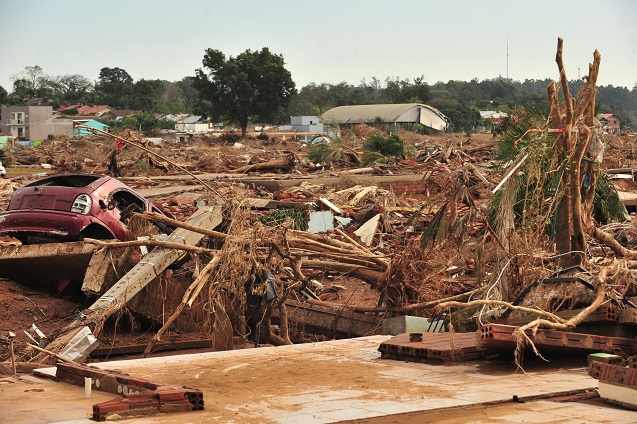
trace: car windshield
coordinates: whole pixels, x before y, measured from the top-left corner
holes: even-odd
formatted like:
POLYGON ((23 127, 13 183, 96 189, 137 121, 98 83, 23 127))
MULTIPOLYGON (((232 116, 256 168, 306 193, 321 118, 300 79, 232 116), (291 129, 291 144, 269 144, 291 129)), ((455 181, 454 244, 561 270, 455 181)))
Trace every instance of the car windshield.
POLYGON ((71 187, 80 188, 85 187, 103 177, 99 175, 57 175, 51 177, 40 180, 30 184, 27 186, 52 186, 71 187))

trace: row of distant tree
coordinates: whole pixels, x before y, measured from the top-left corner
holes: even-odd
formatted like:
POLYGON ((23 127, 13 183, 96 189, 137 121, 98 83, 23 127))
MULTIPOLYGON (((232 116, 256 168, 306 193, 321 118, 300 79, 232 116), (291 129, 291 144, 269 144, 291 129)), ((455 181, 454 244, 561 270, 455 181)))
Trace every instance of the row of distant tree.
MULTIPOLYGON (((289 116, 318 115, 333 107, 347 105, 389 103, 425 103, 435 107, 449 117, 453 131, 468 131, 482 125, 479 110, 497 110, 506 112, 533 103, 548 113, 549 105, 546 90, 550 80, 527 80, 520 82, 502 78, 482 80, 439 82, 429 86, 422 77, 411 79, 394 78, 363 80, 357 85, 349 84, 312 83, 297 90, 289 72, 285 69, 283 57, 264 48, 260 51, 247 51, 235 57, 226 58, 219 50, 207 49, 200 69, 178 81, 140 79, 136 81, 123 69, 105 67, 100 70, 98 80, 94 82, 79 74, 56 76, 47 75, 40 66, 27 66, 21 74, 14 75, 11 94, 0 85, 0 105, 23 105, 30 99, 38 98, 55 107, 65 104, 105 104, 120 110, 136 110, 148 113, 187 113, 200 114, 219 122, 228 122, 245 129, 249 122, 289 123, 289 116)), ((601 112, 614 113, 620 117, 624 126, 637 127, 637 83, 631 90, 624 87, 602 86, 597 89, 601 112)), ((571 93, 576 93, 583 81, 571 81, 571 93)))
MULTIPOLYGON (((481 124, 479 111, 492 110, 507 112, 533 103, 548 115, 549 107, 547 88, 551 80, 526 80, 522 82, 501 78, 482 80, 438 82, 429 86, 421 77, 413 80, 396 78, 388 78, 384 81, 380 81, 373 77, 371 81, 364 80, 356 86, 345 83, 335 84, 310 84, 304 87, 292 98, 289 108, 295 114, 305 114, 318 115, 335 106, 355 104, 395 103, 425 103, 437 108, 450 118, 453 130, 470 130, 481 124)), ((600 113, 614 113, 622 119, 622 124, 637 129, 637 83, 631 90, 624 87, 615 87, 611 85, 598 87, 597 101, 600 105, 600 113)), ((571 81, 569 85, 571 93, 577 93, 583 81, 571 81)))
POLYGON ((0 85, 0 104, 11 105, 25 104, 29 99, 40 99, 53 106, 81 104, 88 105, 105 104, 120 110, 135 110, 164 113, 181 113, 192 109, 198 93, 192 86, 192 77, 188 77, 176 82, 142 79, 136 81, 122 68, 101 68, 98 80, 94 82, 79 74, 73 74, 58 76, 50 76, 44 73, 42 67, 36 66, 26 66, 23 72, 13 76, 13 89, 10 94, 0 85))

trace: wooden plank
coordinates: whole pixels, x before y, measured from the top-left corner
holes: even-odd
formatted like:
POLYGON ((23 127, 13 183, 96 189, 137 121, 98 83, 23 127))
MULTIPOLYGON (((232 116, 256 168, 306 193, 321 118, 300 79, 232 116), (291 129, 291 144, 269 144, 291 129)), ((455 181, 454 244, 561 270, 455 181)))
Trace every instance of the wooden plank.
MULTIPOLYGON (((179 340, 175 341, 159 342, 154 345, 151 352, 169 351, 186 349, 207 348, 213 348, 215 339, 210 338, 205 338, 197 340, 179 340)), ((130 355, 143 353, 148 345, 148 342, 144 343, 139 343, 111 346, 101 346, 92 351, 90 355, 91 358, 105 357, 117 355, 130 355)))
MULTIPOLYGON (((377 334, 382 334, 382 317, 362 313, 358 313, 347 309, 339 310, 316 305, 312 305, 289 299, 285 302, 288 312, 288 320, 291 328, 295 327, 301 331, 307 329, 325 334, 329 336, 340 337, 358 337, 377 334)), ((272 315, 276 323, 278 320, 278 309, 275 308, 272 315)))
POLYGON ((118 248, 114 249, 105 249, 96 251, 93 255, 86 270, 81 290, 87 297, 97 297, 104 293, 118 279, 118 275, 124 274, 134 265, 131 260, 132 252, 132 248, 118 248))

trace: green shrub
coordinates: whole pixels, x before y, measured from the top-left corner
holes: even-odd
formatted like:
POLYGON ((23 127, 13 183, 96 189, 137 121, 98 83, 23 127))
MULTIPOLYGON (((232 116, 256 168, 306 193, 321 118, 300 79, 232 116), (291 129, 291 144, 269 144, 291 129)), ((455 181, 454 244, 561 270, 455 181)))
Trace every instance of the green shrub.
POLYGON ((307 153, 309 159, 316 163, 325 163, 340 160, 342 157, 342 150, 339 144, 329 143, 318 143, 316 144, 312 144, 307 153))
POLYGON ((397 159, 405 156, 405 142, 397 134, 391 134, 387 136, 383 136, 382 134, 373 134, 368 137, 363 147, 364 151, 363 160, 364 165, 368 165, 379 162, 386 163, 394 163, 397 159))

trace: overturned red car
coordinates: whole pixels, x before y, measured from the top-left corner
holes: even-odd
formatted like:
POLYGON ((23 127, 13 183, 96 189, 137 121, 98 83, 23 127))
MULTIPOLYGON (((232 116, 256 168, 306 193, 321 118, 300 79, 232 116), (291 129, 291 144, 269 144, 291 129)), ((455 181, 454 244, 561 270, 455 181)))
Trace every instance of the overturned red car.
POLYGON ((133 212, 155 211, 170 216, 161 209, 135 192, 129 187, 117 179, 105 175, 85 174, 61 174, 47 177, 29 184, 15 191, 6 212, 0 212, 0 235, 7 235, 18 239, 24 244, 75 241, 87 238, 128 240, 130 236, 127 226, 128 221, 133 212))

